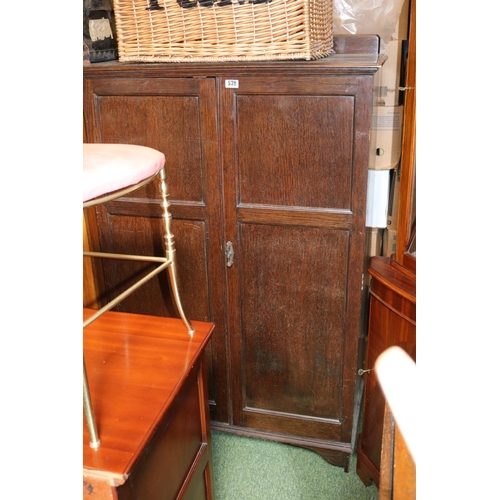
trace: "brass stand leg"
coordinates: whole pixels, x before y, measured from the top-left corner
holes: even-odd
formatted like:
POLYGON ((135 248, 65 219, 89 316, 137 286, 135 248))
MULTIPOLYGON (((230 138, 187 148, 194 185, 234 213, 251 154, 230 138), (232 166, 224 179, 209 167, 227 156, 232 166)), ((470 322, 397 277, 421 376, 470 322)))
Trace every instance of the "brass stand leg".
POLYGON ((171 292, 172 292, 175 304, 179 314, 187 329, 189 334, 193 335, 195 331, 185 314, 182 306, 178 289, 178 284, 175 255, 175 246, 174 237, 171 231, 171 223, 172 217, 169 210, 169 203, 167 193, 167 188, 165 170, 164 167, 160 172, 160 194, 162 202, 164 229, 164 243, 166 256, 172 263, 168 268, 168 274, 171 292))
POLYGON ((97 449, 100 445, 100 441, 98 435, 97 429, 89 392, 87 376, 86 372, 85 361, 83 362, 84 392, 84 410, 88 428, 90 436, 90 448, 97 449))
POLYGON ((180 316, 185 325, 187 329, 189 334, 192 335, 195 333, 195 330, 186 316, 182 307, 180 296, 178 290, 177 279, 177 275, 175 265, 175 261, 172 265, 167 268, 170 285, 171 290, 173 294, 175 303, 180 316))

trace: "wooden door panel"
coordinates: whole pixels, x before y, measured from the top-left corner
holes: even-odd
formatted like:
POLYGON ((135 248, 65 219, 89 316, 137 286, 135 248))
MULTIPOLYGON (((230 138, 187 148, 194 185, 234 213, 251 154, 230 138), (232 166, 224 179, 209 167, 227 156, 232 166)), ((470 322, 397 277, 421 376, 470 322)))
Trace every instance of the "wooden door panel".
MULTIPOLYGON (((95 103, 101 126, 100 143, 124 143, 147 145, 164 153, 166 157, 167 179, 170 200, 203 201, 202 144, 198 97, 194 96, 147 96, 126 95, 122 96, 99 96, 95 103)), ((153 187, 149 185, 146 189, 147 197, 151 197, 153 187)))
POLYGON ((295 415, 336 420, 342 420, 343 325, 345 321, 346 301, 345 293, 348 259, 349 235, 347 231, 331 231, 318 228, 244 225, 240 228, 238 272, 243 287, 240 291, 241 303, 241 331, 242 409, 263 410, 277 414, 295 415))
MULTIPOLYGON (((205 236, 206 232, 205 224, 200 222, 173 220, 172 229, 175 239, 179 278, 179 287, 186 314, 193 319, 208 321, 210 314, 206 260, 205 236)), ((130 253, 131 248, 140 254, 163 256, 162 235, 162 222, 159 215, 150 217, 124 215, 115 213, 101 213, 100 222, 104 223, 108 230, 102 234, 102 244, 117 253, 130 253)), ((144 285, 118 305, 114 310, 160 316, 177 317, 177 312, 171 299, 167 276, 165 271, 144 285)), ((155 264, 127 261, 109 260, 104 267, 105 271, 106 287, 111 296, 115 296, 154 268, 155 264)))
POLYGON ((213 168, 212 162, 217 163, 217 122, 215 84, 215 79, 171 78, 103 78, 85 81, 84 115, 87 126, 87 141, 92 142, 108 142, 133 143, 148 146, 162 151, 166 155, 167 178, 171 200, 180 200, 199 201, 204 200, 207 190, 204 183, 217 180, 219 176, 207 176, 207 169, 211 172, 213 168))
POLYGON ((238 191, 240 204, 262 204, 294 207, 351 208, 352 150, 353 96, 269 95, 242 95, 237 97, 236 104, 238 112, 237 125, 237 139, 238 191))

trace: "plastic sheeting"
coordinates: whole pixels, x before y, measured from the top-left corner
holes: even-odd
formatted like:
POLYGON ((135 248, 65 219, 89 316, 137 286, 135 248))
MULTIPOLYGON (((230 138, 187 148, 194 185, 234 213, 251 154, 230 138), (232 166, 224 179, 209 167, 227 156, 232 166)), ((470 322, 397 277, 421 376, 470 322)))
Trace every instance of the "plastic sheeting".
POLYGON ((404 0, 333 0, 334 16, 334 32, 338 34, 375 34, 379 36, 381 41, 381 52, 389 42, 398 22, 401 13, 404 0))

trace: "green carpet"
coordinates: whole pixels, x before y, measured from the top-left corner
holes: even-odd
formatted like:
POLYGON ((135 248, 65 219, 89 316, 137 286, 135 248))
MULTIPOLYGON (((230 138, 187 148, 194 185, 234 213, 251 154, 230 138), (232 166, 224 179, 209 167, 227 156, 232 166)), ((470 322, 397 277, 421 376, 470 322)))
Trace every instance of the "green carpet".
POLYGON ((321 457, 313 451, 280 443, 233 435, 228 433, 212 431, 214 474, 214 488, 215 500, 378 500, 378 489, 373 485, 366 488, 355 472, 356 468, 355 456, 351 456, 350 473, 345 473, 343 468, 331 466, 321 457))

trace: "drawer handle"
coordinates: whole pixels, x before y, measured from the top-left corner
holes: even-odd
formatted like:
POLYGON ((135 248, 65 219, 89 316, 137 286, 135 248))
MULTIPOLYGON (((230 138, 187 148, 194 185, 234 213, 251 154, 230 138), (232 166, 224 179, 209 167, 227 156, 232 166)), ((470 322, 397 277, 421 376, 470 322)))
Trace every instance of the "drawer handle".
POLYGON ((226 248, 225 252, 226 258, 226 265, 228 268, 232 266, 234 261, 234 252, 232 244, 229 240, 226 244, 226 248))

